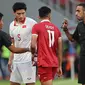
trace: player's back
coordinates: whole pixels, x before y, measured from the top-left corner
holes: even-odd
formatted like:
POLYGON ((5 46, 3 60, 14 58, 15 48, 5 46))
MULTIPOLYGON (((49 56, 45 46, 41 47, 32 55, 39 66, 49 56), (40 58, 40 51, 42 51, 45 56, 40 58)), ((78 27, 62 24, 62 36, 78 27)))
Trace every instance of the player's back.
POLYGON ((45 22, 40 22, 38 25, 39 29, 38 27, 39 31, 38 38, 38 64, 44 66, 49 66, 47 67, 51 66, 56 67, 58 66, 58 58, 56 54, 58 53, 56 53, 57 51, 56 52, 58 45, 58 38, 61 37, 61 34, 57 27, 49 21, 43 21, 45 22))

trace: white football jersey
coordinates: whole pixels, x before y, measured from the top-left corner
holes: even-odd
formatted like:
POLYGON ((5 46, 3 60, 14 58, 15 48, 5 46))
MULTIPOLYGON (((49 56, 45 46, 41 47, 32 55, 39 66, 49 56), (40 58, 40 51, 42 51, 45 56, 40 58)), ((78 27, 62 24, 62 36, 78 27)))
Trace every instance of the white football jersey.
MULTIPOLYGON (((10 33, 10 36, 14 39, 15 47, 26 48, 28 48, 30 46, 31 38, 31 33, 33 25, 37 23, 36 21, 30 18, 26 17, 25 22, 22 24, 17 24, 16 22, 16 25, 14 20, 10 25, 10 31, 9 29, 10 33)), ((32 56, 31 52, 25 52, 27 53, 14 54, 14 62, 21 63, 27 62, 31 61, 32 56)))

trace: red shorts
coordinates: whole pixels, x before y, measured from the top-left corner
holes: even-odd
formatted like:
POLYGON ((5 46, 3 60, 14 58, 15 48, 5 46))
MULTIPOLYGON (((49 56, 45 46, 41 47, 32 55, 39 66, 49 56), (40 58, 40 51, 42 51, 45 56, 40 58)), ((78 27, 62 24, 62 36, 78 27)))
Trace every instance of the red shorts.
POLYGON ((38 74, 40 81, 44 82, 52 79, 53 80, 57 72, 57 67, 40 67, 42 66, 38 67, 38 74))

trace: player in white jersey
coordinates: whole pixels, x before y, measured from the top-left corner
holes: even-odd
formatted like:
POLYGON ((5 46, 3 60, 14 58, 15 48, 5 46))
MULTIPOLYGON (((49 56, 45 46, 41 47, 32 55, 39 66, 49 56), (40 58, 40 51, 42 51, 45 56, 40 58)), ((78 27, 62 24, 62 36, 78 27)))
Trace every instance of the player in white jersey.
MULTIPOLYGON (((15 17, 14 21, 12 21, 12 23, 10 25, 10 30, 9 28, 10 34, 10 35, 15 46, 16 47, 25 47, 23 48, 27 47, 30 47, 31 37, 31 32, 33 25, 37 23, 36 21, 30 18, 26 17, 26 10, 27 8, 25 3, 21 2, 17 2, 13 5, 13 9, 15 17)), ((11 84, 9 85, 20 85, 21 83, 25 83, 27 85, 34 85, 36 80, 36 67, 34 66, 32 66, 32 56, 31 52, 25 52, 27 53, 18 54, 14 54, 14 57, 10 57, 9 61, 8 65, 9 63, 9 68, 11 64, 10 61, 12 61, 13 58, 13 66, 11 74, 10 79, 11 84)))

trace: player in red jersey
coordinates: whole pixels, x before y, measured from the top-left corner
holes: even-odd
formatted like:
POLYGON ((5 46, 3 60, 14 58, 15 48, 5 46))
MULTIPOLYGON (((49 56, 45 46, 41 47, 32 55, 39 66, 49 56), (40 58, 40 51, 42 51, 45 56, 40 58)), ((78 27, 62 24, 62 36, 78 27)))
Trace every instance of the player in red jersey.
POLYGON ((45 6, 44 6, 40 8, 39 11, 39 15, 41 22, 33 26, 32 32, 32 36, 31 47, 32 54, 34 54, 36 50, 36 45, 37 43, 38 57, 38 62, 37 60, 38 68, 38 73, 40 81, 41 81, 41 85, 52 85, 52 82, 56 73, 57 73, 58 76, 61 76, 62 74, 62 41, 61 34, 58 28, 53 24, 52 24, 50 20, 51 20, 51 9, 45 6))

